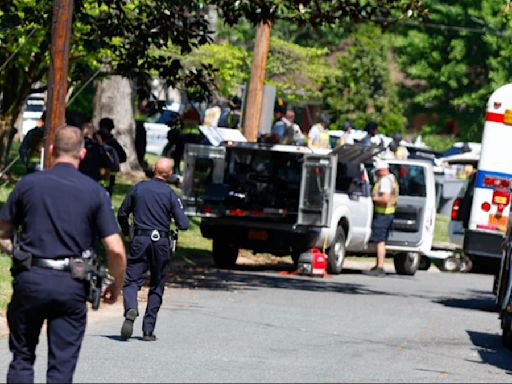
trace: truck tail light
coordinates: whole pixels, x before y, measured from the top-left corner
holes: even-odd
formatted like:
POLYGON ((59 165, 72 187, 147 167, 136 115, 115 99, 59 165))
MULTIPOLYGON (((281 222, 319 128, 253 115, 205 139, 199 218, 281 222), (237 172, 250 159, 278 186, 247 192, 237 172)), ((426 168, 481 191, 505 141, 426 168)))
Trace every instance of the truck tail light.
POLYGON ((451 220, 457 220, 458 213, 460 208, 460 198, 456 198, 453 203, 452 205, 451 216, 451 220))
POLYGON ((230 216, 243 216, 245 215, 245 211, 241 209, 230 209, 227 211, 227 215, 230 216))

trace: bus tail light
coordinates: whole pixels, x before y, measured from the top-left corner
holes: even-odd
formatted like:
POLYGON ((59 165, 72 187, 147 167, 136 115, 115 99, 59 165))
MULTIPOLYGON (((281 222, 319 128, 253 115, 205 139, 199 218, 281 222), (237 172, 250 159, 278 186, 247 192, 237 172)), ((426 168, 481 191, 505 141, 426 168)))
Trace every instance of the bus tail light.
POLYGON ((510 191, 505 189, 496 189, 493 194, 492 201, 493 204, 497 205, 501 205, 505 206, 509 204, 510 200, 510 191))
POLYGON ((460 206, 460 198, 456 198, 452 204, 451 217, 452 220, 457 220, 458 210, 459 212, 460 206))

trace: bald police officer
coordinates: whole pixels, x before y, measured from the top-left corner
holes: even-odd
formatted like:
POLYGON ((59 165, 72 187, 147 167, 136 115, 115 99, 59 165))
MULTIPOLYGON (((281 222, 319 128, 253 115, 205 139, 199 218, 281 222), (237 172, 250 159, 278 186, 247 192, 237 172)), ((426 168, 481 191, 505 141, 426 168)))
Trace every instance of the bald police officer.
POLYGON ((114 303, 118 298, 123 282, 126 265, 125 251, 108 194, 100 185, 77 170, 80 160, 84 157, 83 138, 80 128, 68 126, 56 131, 54 144, 50 149, 54 163, 52 169, 27 175, 18 182, 0 213, 0 246, 5 250, 13 250, 10 238, 17 227, 21 226, 22 230, 19 246, 13 254, 13 293, 7 314, 10 332, 9 345, 13 356, 7 375, 7 383, 29 383, 34 381, 34 371, 35 351, 43 322, 47 320, 48 352, 47 382, 72 382, 73 376, 85 330, 87 312, 86 301, 88 284, 85 280, 71 274, 72 258, 81 257, 83 251, 92 248, 95 238, 101 238, 106 249, 110 268, 114 281, 104 292, 103 300, 107 303, 114 303))
POLYGON ((150 287, 148 294, 147 304, 142 326, 144 341, 153 341, 157 339, 154 333, 157 315, 161 305, 169 266, 169 258, 170 246, 169 233, 172 217, 179 230, 186 230, 189 226, 189 221, 183 210, 181 202, 166 182, 172 174, 173 160, 166 158, 159 158, 153 168, 154 175, 153 179, 140 182, 129 191, 118 211, 118 220, 124 235, 128 235, 130 231, 129 216, 133 214, 133 237, 128 258, 128 263, 123 290, 124 314, 125 319, 121 329, 121 337, 125 340, 129 339, 133 332, 133 324, 138 314, 137 293, 144 281, 144 275, 149 270, 151 274, 150 287))

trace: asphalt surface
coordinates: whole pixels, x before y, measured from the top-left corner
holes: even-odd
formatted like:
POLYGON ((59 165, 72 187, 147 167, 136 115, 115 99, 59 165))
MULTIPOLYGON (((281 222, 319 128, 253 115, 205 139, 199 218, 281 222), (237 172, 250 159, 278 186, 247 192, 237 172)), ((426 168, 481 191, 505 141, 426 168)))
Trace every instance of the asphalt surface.
MULTIPOLYGON (((141 341, 141 320, 137 319, 133 338, 125 343, 119 339, 122 310, 121 305, 105 307, 98 313, 91 313, 86 336, 75 376, 75 382, 393 382, 512 382, 512 352, 502 347, 500 330, 492 292, 492 275, 446 273, 431 270, 408 277, 395 275, 392 271, 384 278, 364 276, 357 265, 337 276, 314 278, 287 274, 287 266, 262 266, 242 266, 233 271, 221 271, 210 267, 180 268, 172 274, 157 324, 157 342, 141 341)), ((46 339, 43 334, 37 351, 36 382, 45 381, 46 339)), ((4 381, 10 357, 6 337, 0 339, 0 381, 4 381)))

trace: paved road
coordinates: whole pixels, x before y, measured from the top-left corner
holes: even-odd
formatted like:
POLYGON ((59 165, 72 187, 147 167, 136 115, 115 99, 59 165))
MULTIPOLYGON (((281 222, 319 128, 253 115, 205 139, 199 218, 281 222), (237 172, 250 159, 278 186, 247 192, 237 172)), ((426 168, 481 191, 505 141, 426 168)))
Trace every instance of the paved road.
MULTIPOLYGON (((182 269, 173 274, 156 329, 158 339, 155 343, 141 342, 140 320, 136 324, 134 338, 126 343, 119 340, 121 306, 117 305, 92 315, 75 377, 76 382, 439 382, 510 382, 512 378, 512 352, 502 348, 498 321, 491 292, 492 276, 486 275, 419 272, 413 277, 403 277, 391 274, 384 278, 363 276, 358 269, 348 269, 341 275, 322 279, 282 274, 281 267, 264 268, 245 266, 233 271, 198 268, 182 269)), ((36 364, 36 381, 45 381, 44 368, 46 362, 46 339, 42 336, 36 364)), ((4 380, 10 356, 7 347, 7 341, 4 337, 0 342, 0 380, 4 380)))

